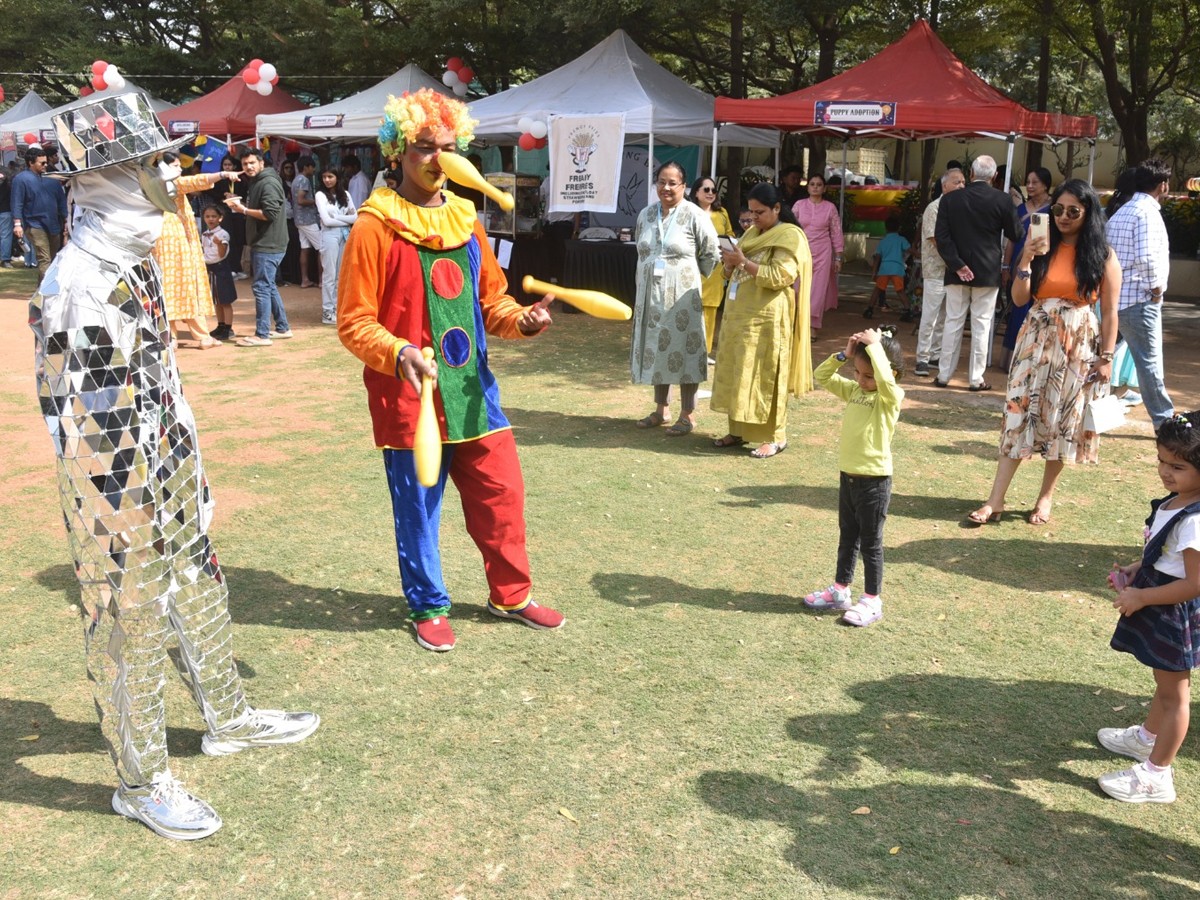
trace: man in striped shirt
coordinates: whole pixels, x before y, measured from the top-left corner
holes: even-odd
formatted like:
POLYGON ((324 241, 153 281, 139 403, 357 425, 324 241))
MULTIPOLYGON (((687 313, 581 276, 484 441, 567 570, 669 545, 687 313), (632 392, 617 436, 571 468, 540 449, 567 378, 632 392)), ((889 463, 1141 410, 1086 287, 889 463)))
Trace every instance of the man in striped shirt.
POLYGON ((1151 158, 1136 166, 1134 197, 1118 210, 1107 223, 1107 237, 1122 267, 1122 283, 1119 301, 1119 329, 1135 362, 1142 398, 1156 430, 1175 413, 1165 387, 1162 354, 1162 301, 1169 275, 1169 241, 1160 208, 1160 199, 1168 194, 1171 171, 1166 162, 1158 158, 1151 158))

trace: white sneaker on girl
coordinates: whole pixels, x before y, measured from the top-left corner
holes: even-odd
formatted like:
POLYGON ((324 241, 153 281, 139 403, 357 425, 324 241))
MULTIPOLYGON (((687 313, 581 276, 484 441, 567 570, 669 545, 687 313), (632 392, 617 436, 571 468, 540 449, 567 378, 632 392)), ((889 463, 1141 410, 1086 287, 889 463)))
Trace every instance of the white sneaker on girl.
POLYGON ((1129 769, 1105 774, 1098 779, 1099 787, 1112 798, 1125 802, 1136 803, 1173 803, 1177 797, 1173 784, 1173 774, 1171 770, 1158 773, 1150 773, 1144 763, 1138 763, 1129 769))
POLYGON ((1139 736, 1141 725, 1133 725, 1126 728, 1101 728, 1097 733, 1098 742, 1105 748, 1112 752, 1132 758, 1139 762, 1144 762, 1149 758, 1154 746, 1154 741, 1146 743, 1139 736))

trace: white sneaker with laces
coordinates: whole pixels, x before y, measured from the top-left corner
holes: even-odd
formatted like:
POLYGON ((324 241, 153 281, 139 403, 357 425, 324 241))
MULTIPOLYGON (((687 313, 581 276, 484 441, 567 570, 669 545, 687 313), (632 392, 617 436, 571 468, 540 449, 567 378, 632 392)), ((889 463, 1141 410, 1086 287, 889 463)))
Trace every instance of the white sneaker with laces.
POLYGON ((176 840, 194 840, 208 837, 222 827, 222 820, 210 805, 190 794, 168 769, 155 775, 149 785, 131 788, 121 785, 112 797, 112 809, 121 815, 140 821, 159 835, 176 840))
POLYGON ((1126 728, 1102 728, 1097 733, 1098 742, 1105 748, 1112 752, 1132 758, 1139 762, 1145 762, 1154 748, 1154 742, 1146 743, 1139 738, 1140 725, 1133 725, 1126 728))
POLYGON ((1105 774, 1098 779, 1099 787, 1112 798, 1125 802, 1136 803, 1173 803, 1177 797, 1173 784, 1173 774, 1171 770, 1159 773, 1150 773, 1144 763, 1137 763, 1132 768, 1105 774))
POLYGON ((202 750, 208 756, 222 756, 248 749, 289 744, 301 741, 315 731, 321 722, 319 716, 310 712, 288 712, 276 710, 261 710, 252 708, 244 715, 216 733, 206 733, 202 740, 202 750))
POLYGON ((832 584, 823 590, 810 593, 804 598, 803 602, 808 608, 820 610, 829 609, 846 610, 852 607, 850 587, 839 590, 836 585, 832 584))

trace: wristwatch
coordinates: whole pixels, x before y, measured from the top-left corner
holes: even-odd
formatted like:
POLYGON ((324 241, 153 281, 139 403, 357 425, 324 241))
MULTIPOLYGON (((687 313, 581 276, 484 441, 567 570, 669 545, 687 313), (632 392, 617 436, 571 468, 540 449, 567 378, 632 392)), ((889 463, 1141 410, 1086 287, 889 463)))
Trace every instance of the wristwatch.
POLYGON ((847 355, 843 352, 839 351, 835 356, 836 359, 841 362, 845 362, 847 359, 847 355))
POLYGON ((1025 280, 1029 280, 1031 277, 1031 269, 1017 269, 1015 275, 1020 279, 1025 280))

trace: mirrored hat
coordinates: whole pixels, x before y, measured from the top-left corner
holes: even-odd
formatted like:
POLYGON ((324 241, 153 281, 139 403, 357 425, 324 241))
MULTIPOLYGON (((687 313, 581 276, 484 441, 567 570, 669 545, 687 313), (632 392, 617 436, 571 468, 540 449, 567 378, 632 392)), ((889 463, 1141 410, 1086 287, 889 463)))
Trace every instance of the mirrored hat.
POLYGON ((177 149, 192 138, 190 134, 173 140, 168 136, 143 93, 127 92, 115 96, 99 98, 81 106, 60 113, 52 118, 63 168, 58 174, 68 176, 134 161, 155 154, 177 149))

